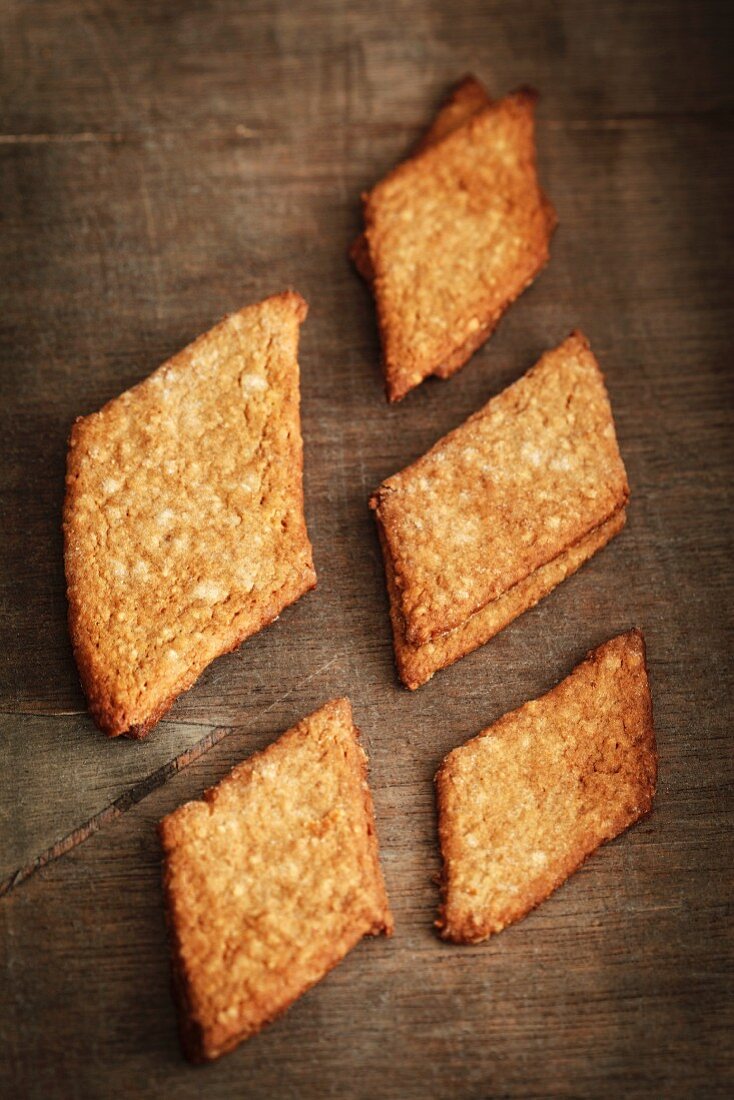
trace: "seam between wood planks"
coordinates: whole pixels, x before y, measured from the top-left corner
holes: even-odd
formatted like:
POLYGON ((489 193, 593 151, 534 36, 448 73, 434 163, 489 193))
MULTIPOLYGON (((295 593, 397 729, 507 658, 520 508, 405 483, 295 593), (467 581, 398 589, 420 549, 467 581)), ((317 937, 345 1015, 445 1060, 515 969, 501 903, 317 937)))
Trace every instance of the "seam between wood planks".
POLYGON ((42 868, 70 851, 111 821, 120 816, 161 786, 173 775, 182 770, 202 756, 231 732, 231 727, 216 727, 192 746, 163 765, 126 791, 110 804, 26 864, 22 866, 0 883, 0 898, 6 895, 42 868))
MULTIPOLYGON (((104 132, 100 131, 0 133, 0 145, 67 145, 141 143, 162 138, 176 139, 185 136, 192 138, 212 139, 223 138, 249 140, 260 138, 277 138, 280 132, 276 127, 257 130, 238 124, 230 127, 217 127, 125 130, 104 132)), ((538 126, 556 130, 588 130, 646 129, 662 124, 713 122, 731 120, 734 111, 726 106, 686 111, 658 111, 621 113, 615 116, 604 116, 584 118, 538 118, 538 126)), ((426 124, 424 120, 414 122, 356 123, 361 133, 413 132, 426 124)))
POLYGON ((128 142, 140 143, 160 137, 198 136, 206 138, 231 137, 250 139, 261 136, 259 132, 243 125, 238 124, 231 127, 186 128, 166 130, 144 129, 129 131, 93 131, 0 133, 0 144, 35 144, 39 145, 54 144, 116 144, 128 142))

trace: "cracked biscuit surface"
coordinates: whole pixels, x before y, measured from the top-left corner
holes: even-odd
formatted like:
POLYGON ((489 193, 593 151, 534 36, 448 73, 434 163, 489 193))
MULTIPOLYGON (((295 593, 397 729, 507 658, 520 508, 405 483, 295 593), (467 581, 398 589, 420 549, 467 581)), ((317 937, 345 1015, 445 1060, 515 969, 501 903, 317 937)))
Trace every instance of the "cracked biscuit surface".
POLYGON ((555 212, 538 185, 534 135, 535 92, 525 89, 476 109, 480 95, 473 86, 468 106, 459 99, 455 111, 462 120, 438 140, 430 140, 419 153, 407 159, 364 196, 365 239, 370 263, 360 260, 365 246, 357 246, 356 264, 371 280, 376 302, 388 398, 397 401, 429 375, 447 377, 459 369, 491 333, 506 309, 533 280, 549 258, 549 242, 556 223, 555 212))
POLYGON ((160 822, 159 830, 165 857, 164 884, 184 1049, 192 1061, 215 1059, 261 1029, 328 972, 365 934, 391 933, 393 925, 379 862, 372 801, 367 781, 367 758, 359 743, 348 699, 337 699, 306 718, 262 752, 247 759, 199 801, 186 804, 160 822))
POLYGON ((96 412, 74 423, 69 444, 63 524, 70 632, 77 664, 92 715, 107 735, 143 736, 211 661, 263 627, 316 583, 303 509, 298 350, 299 329, 308 309, 300 295, 287 291, 232 314, 137 385, 96 412))
POLYGON ((615 837, 651 810, 656 786, 657 760, 644 642, 641 632, 635 629, 600 646, 561 683, 545 695, 512 712, 446 757, 436 777, 440 843, 443 861, 441 913, 437 924, 444 938, 460 943, 477 943, 519 919, 551 894, 598 846, 615 837))
POLYGON ((533 604, 621 528, 629 490, 603 378, 586 338, 575 332, 557 348, 545 354, 534 368, 441 440, 423 457, 382 484, 371 500, 379 526, 390 587, 393 624, 398 646, 423 647, 435 642, 444 652, 423 651, 433 672, 484 641, 522 611, 533 604), (449 635, 459 627, 472 634, 463 648, 449 635), (490 608, 502 598, 504 607, 490 608))

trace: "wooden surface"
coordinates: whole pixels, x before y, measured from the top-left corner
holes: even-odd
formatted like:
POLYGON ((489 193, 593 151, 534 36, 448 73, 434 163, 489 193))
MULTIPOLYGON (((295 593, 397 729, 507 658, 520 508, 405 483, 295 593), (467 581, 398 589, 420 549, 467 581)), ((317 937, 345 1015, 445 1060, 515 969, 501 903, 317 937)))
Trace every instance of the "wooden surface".
POLYGON ((262 1097, 715 1096, 732 1091, 731 751, 732 203, 733 170, 725 4, 560 0, 525 4, 396 0, 194 4, 120 0, 7 0, 0 11, 3 44, 0 413, 2 420, 2 761, 0 765, 0 949, 0 1095, 16 1097, 262 1097), (239 651, 215 663, 146 743, 106 742, 86 716, 66 633, 60 528, 65 442, 71 422, 141 378, 228 311, 291 284, 312 304, 301 345, 306 502, 320 586, 239 651), (397 924, 394 940, 365 943, 273 1027, 215 1066, 193 1071, 180 1058, 170 997, 155 822, 325 699, 349 693, 368 748, 385 872, 397 924), (576 325, 586 330, 606 372, 632 491, 628 528, 579 574, 483 648, 411 695, 395 681, 380 554, 366 499, 371 490, 516 377, 576 325), (606 848, 536 913, 482 947, 442 945, 434 935, 437 857, 431 777, 446 751, 567 673, 587 649, 634 623, 646 633, 660 755, 659 793, 652 817, 606 848), (384 403, 372 303, 345 256, 359 223, 359 194, 410 148, 450 83, 470 69, 497 95, 526 82, 542 90, 538 132, 541 174, 561 218, 550 265, 472 362, 450 383, 428 382, 396 408, 384 403))

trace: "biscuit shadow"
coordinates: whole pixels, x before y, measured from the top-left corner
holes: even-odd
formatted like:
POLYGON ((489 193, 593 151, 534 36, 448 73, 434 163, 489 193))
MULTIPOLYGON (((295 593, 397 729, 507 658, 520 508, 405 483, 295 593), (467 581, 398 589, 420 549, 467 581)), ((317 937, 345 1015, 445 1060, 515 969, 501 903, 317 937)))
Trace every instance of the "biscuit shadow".
POLYGON ((8 471, 5 492, 5 551, 0 579, 4 615, 10 640, 4 655, 2 679, 3 706, 13 710, 43 713, 84 709, 84 702, 68 637, 61 521, 64 487, 66 444, 70 426, 51 413, 32 410, 16 414, 13 435, 8 445, 8 471))

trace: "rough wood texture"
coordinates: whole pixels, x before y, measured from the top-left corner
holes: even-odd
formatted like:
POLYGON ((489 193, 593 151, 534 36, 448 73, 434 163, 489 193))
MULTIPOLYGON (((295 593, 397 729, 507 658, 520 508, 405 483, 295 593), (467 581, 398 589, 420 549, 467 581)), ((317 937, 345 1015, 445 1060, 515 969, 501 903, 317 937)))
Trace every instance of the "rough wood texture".
POLYGON ((3 619, 0 880, 100 828, 0 899, 0 1093, 22 1097, 199 1096, 275 1095, 412 1098, 514 1095, 729 1095, 733 1086, 730 912, 731 844, 730 646, 731 314, 733 160, 726 58, 727 4, 683 2, 444 3, 436 0, 248 4, 53 0, 31 5, 11 0, 0 14, 3 42, 0 388, 3 619), (60 521, 66 436, 72 421, 135 382, 227 312, 290 284, 312 304, 301 345, 306 504, 320 588, 237 652, 214 663, 146 745, 108 745, 85 715, 66 632, 60 521), (349 693, 365 738, 396 933, 392 942, 366 943, 273 1028, 201 1075, 180 1060, 169 993, 155 821, 329 697, 349 693), (632 493, 626 531, 577 574, 487 645, 411 695, 395 682, 382 562, 366 500, 371 491, 519 375, 576 326, 586 331, 605 371, 632 493), (438 862, 431 778, 445 752, 566 674, 589 648, 635 623, 646 631, 660 758, 659 792, 653 816, 599 854, 543 907, 487 945, 464 949, 440 943, 433 933, 438 862), (498 95, 523 82, 539 86, 539 169, 561 221, 549 266, 470 364, 450 383, 428 382, 394 409, 384 404, 372 302, 345 255, 360 223, 359 195, 411 147, 452 82, 471 69, 498 95))

